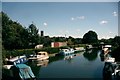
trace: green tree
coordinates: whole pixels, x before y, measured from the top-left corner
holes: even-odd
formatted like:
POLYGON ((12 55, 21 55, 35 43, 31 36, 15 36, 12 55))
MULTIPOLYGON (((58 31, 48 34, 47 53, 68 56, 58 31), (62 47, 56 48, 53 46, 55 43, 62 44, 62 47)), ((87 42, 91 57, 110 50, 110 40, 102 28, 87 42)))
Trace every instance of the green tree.
POLYGON ((115 36, 112 41, 112 44, 117 47, 120 46, 120 36, 115 36))
POLYGON ((39 37, 38 30, 34 24, 30 24, 32 25, 29 25, 28 31, 29 35, 29 44, 32 48, 36 45, 39 44, 39 37))
POLYGON ((1 11, 2 15, 2 45, 3 45, 5 49, 12 49, 10 50, 15 49, 19 49, 26 48, 27 44, 28 46, 28 40, 27 42, 28 38, 28 34, 27 30, 23 27, 22 26, 20 23, 13 21, 6 15, 8 14, 6 14, 2 12, 1 11))
POLYGON ((97 43, 98 41, 98 37, 97 33, 93 31, 90 31, 86 33, 85 34, 83 37, 83 41, 82 39, 83 43, 88 44, 97 43))

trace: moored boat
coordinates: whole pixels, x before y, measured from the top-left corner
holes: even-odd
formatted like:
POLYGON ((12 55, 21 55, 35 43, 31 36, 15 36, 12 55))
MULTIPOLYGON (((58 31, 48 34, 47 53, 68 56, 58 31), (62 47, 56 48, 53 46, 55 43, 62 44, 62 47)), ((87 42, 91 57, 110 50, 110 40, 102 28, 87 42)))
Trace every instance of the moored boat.
POLYGON ((75 52, 73 48, 64 48, 66 49, 61 49, 59 53, 58 54, 66 56, 64 55, 68 55, 71 54, 75 52))
POLYGON ((111 47, 113 46, 109 45, 106 45, 102 47, 102 50, 100 56, 103 57, 104 57, 111 52, 111 47))
POLYGON ((85 48, 83 47, 76 47, 74 51, 76 52, 85 51, 85 48))
POLYGON ((86 51, 89 50, 90 50, 94 47, 91 45, 86 45, 86 51))
POLYGON ((6 67, 8 69, 9 69, 13 66, 17 64, 26 63, 28 60, 26 56, 24 54, 23 56, 19 56, 6 60, 6 64, 3 66, 6 67))
POLYGON ((32 71, 30 67, 31 66, 29 66, 25 64, 17 64, 13 66, 9 69, 8 69, 4 67, 3 68, 3 73, 2 71, 3 75, 3 79, 6 80, 26 80, 30 79, 31 80, 31 79, 34 80, 35 80, 35 76, 32 71), (6 76, 7 76, 7 77, 6 78, 6 76))
POLYGON ((49 58, 49 57, 48 53, 44 51, 41 51, 37 53, 37 60, 44 60, 49 58))
POLYGON ((48 53, 44 51, 41 51, 39 52, 35 55, 31 55, 29 58, 29 60, 45 60, 49 58, 49 57, 48 53))

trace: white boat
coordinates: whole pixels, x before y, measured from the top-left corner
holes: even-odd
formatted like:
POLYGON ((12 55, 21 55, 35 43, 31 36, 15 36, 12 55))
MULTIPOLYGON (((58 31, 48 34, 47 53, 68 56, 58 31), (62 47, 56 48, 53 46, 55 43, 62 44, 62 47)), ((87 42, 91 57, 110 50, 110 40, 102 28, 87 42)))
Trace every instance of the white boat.
POLYGON ((105 57, 108 53, 109 54, 110 51, 111 53, 111 47, 113 46, 110 45, 106 45, 102 47, 102 51, 100 55, 101 57, 105 57))
POLYGON ((86 45, 86 50, 89 50, 93 48, 93 46, 91 45, 86 45))
POLYGON ((77 52, 81 51, 85 51, 85 48, 83 47, 76 47, 74 51, 77 52))
POLYGON ((24 54, 23 56, 19 56, 6 60, 7 64, 3 66, 4 68, 9 69, 13 66, 17 64, 26 63, 28 60, 26 56, 24 54))
POLYGON ((49 58, 49 57, 48 53, 44 51, 39 51, 41 52, 38 52, 36 56, 37 60, 44 60, 49 58))
POLYGON ((64 49, 61 49, 59 53, 61 55, 67 55, 71 54, 75 52, 73 48, 68 48, 64 49))
POLYGON ((44 51, 41 51, 39 52, 35 55, 30 55, 29 60, 45 60, 49 58, 49 57, 48 53, 44 51))

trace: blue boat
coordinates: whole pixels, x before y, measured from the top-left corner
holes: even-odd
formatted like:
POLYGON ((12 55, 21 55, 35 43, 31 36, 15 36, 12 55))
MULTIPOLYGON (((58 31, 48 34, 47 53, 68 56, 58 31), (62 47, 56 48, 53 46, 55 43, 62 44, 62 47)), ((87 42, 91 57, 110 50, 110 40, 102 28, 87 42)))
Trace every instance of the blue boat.
POLYGON ((25 63, 29 60, 27 58, 24 54, 23 56, 19 56, 12 58, 8 60, 7 59, 7 64, 14 65, 18 64, 25 63))
POLYGON ((17 68, 19 69, 19 75, 22 80, 28 79, 35 78, 35 77, 30 67, 25 64, 17 64, 16 67, 17 68))
POLYGON ((34 80, 35 80, 35 76, 32 71, 30 67, 31 66, 29 66, 25 64, 17 64, 13 66, 9 69, 5 69, 4 67, 3 72, 3 77, 4 75, 3 79, 6 80, 26 80, 30 79, 31 80, 31 79, 34 80), (7 77, 6 78, 6 76, 7 76, 7 77))
POLYGON ((64 56, 67 55, 71 54, 75 52, 73 48, 67 48, 65 49, 61 49, 59 53, 59 54, 64 56))

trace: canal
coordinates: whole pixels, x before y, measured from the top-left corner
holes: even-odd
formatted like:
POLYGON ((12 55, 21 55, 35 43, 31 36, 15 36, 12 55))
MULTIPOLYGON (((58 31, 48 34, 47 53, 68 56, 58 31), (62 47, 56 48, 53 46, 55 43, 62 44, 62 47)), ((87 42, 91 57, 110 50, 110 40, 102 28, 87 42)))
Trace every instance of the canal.
POLYGON ((100 51, 95 49, 91 50, 86 52, 86 51, 76 53, 70 56, 71 55, 67 56, 60 56, 50 57, 49 60, 41 61, 36 61, 28 62, 27 64, 31 67, 34 74, 35 74, 36 78, 92 78, 90 79, 96 78, 102 80, 103 76, 102 75, 102 71, 104 66, 104 62, 101 61, 100 55, 100 51))

